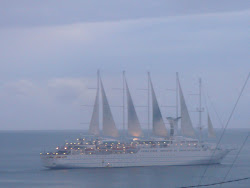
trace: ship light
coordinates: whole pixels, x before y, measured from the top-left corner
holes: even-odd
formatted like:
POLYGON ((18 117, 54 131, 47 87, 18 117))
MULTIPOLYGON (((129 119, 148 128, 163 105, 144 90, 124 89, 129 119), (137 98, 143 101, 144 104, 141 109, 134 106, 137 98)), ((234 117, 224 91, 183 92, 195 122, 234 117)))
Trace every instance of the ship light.
POLYGON ((65 151, 67 148, 68 147, 64 147, 65 151))
POLYGON ((76 144, 75 142, 74 144, 76 144))
POLYGON ((49 153, 46 154, 49 155, 49 153))
POLYGON ((137 138, 133 138, 133 142, 134 141, 140 140, 137 138))
POLYGON ((69 148, 72 150, 74 148, 69 148))
POLYGON ((78 150, 80 149, 79 147, 78 150))
POLYGON ((76 139, 79 140, 79 138, 76 139))
POLYGON ((58 155, 58 153, 55 154, 58 155))
POLYGON ((74 143, 69 143, 72 145, 74 143))
POLYGON ((80 145, 80 143, 77 144, 80 145))
POLYGON ((68 143, 65 144, 68 145, 68 143))
POLYGON ((65 155, 67 153, 62 153, 65 155))
POLYGON ((87 143, 86 143, 87 145, 89 144, 87 143))
POLYGON ((42 153, 39 154, 42 155, 42 153))
POLYGON ((166 143, 165 141, 164 143, 166 143))
POLYGON ((59 148, 60 147, 56 147, 57 151, 59 148))

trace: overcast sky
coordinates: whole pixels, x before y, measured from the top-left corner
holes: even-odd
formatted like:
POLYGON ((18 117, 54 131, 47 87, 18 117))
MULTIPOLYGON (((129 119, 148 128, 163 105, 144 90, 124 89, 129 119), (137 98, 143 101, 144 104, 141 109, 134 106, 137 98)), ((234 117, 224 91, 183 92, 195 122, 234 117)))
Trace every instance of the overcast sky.
MULTIPOLYGON (((166 89, 175 89, 175 73, 179 72, 184 94, 191 114, 194 126, 197 126, 197 113, 193 112, 197 107, 198 98, 189 94, 198 92, 198 78, 202 77, 205 95, 210 97, 206 101, 215 127, 220 128, 221 126, 214 110, 216 110, 223 122, 227 120, 250 69, 249 52, 250 37, 249 33, 250 1, 236 1, 232 0, 208 1, 195 0, 183 1, 152 1, 148 0, 126 1, 119 0, 103 1, 80 1, 56 0, 52 1, 16 0, 0 0, 0 130, 80 129, 88 129, 92 108, 81 106, 94 104, 95 89, 87 89, 96 87, 96 70, 100 69, 104 85, 111 105, 122 105, 122 93, 118 90, 111 89, 122 86, 122 71, 125 70, 128 82, 135 105, 147 105, 147 93, 138 89, 147 87, 146 71, 150 71, 156 94, 161 105, 175 105, 175 93, 166 89)), ((229 128, 250 128, 250 84, 248 83, 231 122, 229 128)), ((122 127, 121 109, 115 106, 112 110, 118 128, 122 127)), ((142 127, 146 127, 146 109, 137 107, 142 127)), ((175 109, 162 108, 163 117, 175 115, 175 109)), ((206 125, 206 114, 203 112, 203 124, 206 125)), ((203 99, 203 106, 206 106, 203 99)))

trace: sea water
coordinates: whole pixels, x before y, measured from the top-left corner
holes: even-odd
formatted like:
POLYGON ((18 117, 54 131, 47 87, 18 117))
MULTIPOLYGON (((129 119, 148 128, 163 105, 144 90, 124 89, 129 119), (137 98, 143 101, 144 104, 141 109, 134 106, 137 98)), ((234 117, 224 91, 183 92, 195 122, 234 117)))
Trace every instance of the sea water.
MULTIPOLYGON (((80 136, 81 131, 0 131, 0 188, 9 188, 22 187, 26 188, 33 187, 57 187, 64 188, 73 187, 90 188, 94 187, 109 188, 117 187, 140 188, 149 188, 154 187, 159 188, 164 187, 177 187, 193 185, 197 185, 207 165, 187 166, 138 167, 116 168, 96 168, 51 170, 43 167, 40 160, 40 153, 49 149, 64 144, 65 139, 69 141, 74 140, 80 136)), ((250 138, 246 143, 229 174, 227 180, 250 177, 250 138)), ((209 165, 206 173, 203 179, 202 184, 212 183, 221 181, 231 166, 238 150, 229 153, 229 155, 223 160, 222 164, 216 165, 209 165)), ((226 131, 221 143, 235 147, 240 147, 250 130, 250 129, 230 129, 226 131)), ((220 187, 250 187, 250 179, 243 181, 225 184, 220 187)), ((217 138, 221 132, 217 132, 217 138)), ((212 186, 216 188, 221 186, 212 186)), ((211 142, 217 141, 212 139, 211 142)))

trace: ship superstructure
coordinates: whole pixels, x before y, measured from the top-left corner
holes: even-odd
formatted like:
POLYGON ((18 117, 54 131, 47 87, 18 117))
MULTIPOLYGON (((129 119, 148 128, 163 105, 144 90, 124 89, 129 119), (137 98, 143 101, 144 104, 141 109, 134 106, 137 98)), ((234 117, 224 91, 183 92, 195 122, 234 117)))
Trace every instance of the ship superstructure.
MULTIPOLYGON (((126 79, 124 74, 124 83, 127 99, 127 128, 128 126, 127 136, 121 138, 115 123, 104 88, 103 84, 98 71, 98 78, 97 91, 92 115, 89 128, 89 135, 79 138, 74 142, 67 142, 62 146, 57 148, 52 152, 41 153, 41 158, 45 167, 52 168, 71 168, 94 167, 119 167, 140 166, 185 165, 208 164, 220 163, 230 150, 217 147, 213 144, 205 143, 195 138, 195 132, 192 124, 179 80, 178 83, 180 102, 180 106, 181 116, 176 118, 170 117, 167 118, 171 128, 169 134, 166 128, 149 73, 149 88, 151 92, 152 110, 152 135, 147 137, 143 133, 128 86, 126 79), (99 110, 100 106, 99 99, 101 89, 102 107, 102 131, 100 131, 99 120, 99 110), (177 134, 178 126, 178 120, 181 120, 181 136, 177 134)), ((208 114, 208 128, 210 135, 214 136, 214 132, 211 120, 208 114)))

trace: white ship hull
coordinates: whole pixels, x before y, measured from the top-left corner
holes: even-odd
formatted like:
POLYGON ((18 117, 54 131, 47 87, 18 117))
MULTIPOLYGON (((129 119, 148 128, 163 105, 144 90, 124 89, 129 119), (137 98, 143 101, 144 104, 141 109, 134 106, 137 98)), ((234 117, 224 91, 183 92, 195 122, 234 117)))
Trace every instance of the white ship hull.
POLYGON ((131 154, 130 153, 124 154, 114 154, 92 155, 59 155, 53 156, 42 155, 41 158, 44 166, 48 168, 80 168, 103 167, 128 167, 151 166, 157 166, 180 165, 192 165, 211 164, 215 164, 220 163, 222 159, 226 156, 229 150, 217 150, 215 153, 213 150, 199 151, 186 151, 157 148, 151 149, 140 149, 137 153, 131 154))

